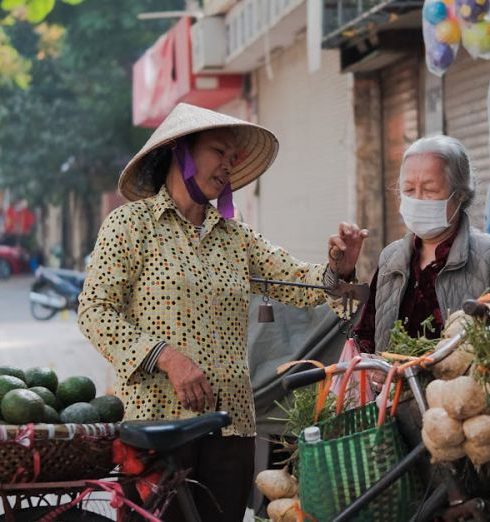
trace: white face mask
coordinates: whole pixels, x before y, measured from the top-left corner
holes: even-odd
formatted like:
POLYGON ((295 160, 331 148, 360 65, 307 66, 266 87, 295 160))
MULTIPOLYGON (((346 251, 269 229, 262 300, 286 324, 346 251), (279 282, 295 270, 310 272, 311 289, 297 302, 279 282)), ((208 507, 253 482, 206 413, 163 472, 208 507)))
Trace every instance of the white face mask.
POLYGON ((459 205, 449 220, 447 220, 447 205, 449 201, 454 193, 450 195, 448 199, 444 200, 422 200, 409 197, 402 193, 401 198, 400 213, 407 228, 417 236, 423 239, 430 239, 436 237, 451 226, 451 222, 454 216, 459 209, 459 205))

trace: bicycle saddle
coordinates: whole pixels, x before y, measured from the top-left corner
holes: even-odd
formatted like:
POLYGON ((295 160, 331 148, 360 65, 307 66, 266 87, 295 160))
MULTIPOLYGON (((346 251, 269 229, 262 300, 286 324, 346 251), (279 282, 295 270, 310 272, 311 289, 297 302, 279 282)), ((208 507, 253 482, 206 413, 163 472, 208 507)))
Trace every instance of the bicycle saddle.
POLYGON ((153 449, 160 452, 170 452, 182 446, 230 424, 231 420, 229 414, 225 412, 211 412, 191 419, 164 421, 126 421, 121 424, 119 430, 119 436, 122 442, 134 447, 142 449, 153 449))

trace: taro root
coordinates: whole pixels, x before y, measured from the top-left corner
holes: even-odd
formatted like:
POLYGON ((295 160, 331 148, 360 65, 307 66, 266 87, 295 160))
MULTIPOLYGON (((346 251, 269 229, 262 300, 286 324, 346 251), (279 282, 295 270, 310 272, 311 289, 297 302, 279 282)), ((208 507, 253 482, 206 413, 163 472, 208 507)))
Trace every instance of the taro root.
POLYGON ((255 481, 258 488, 269 500, 272 500, 286 498, 290 498, 296 495, 298 488, 296 479, 287 472, 287 466, 279 470, 264 470, 258 474, 255 481))
POLYGON ((468 324, 470 324, 473 322, 473 318, 469 315, 465 314, 463 310, 458 310, 450 315, 446 321, 443 332, 442 333, 444 338, 447 339, 451 338, 460 333, 464 333, 468 324))
POLYGON ((438 446, 431 440, 423 428, 422 433, 422 438, 425 445, 431 455, 431 463, 445 462, 449 462, 460 459, 466 455, 463 445, 453 446, 448 446, 443 448, 438 446))
POLYGON ((486 408, 486 395, 484 390, 475 380, 468 376, 461 376, 446 382, 444 393, 442 400, 442 405, 449 415, 456 419, 466 419, 479 414, 486 408))
POLYGON ((296 522, 297 518, 297 513, 295 507, 299 501, 297 497, 291 498, 282 498, 274 500, 270 502, 267 508, 267 513, 270 518, 272 522, 296 522))
MULTIPOLYGON (((467 343, 465 343, 440 362, 434 365, 431 369, 432 373, 437 379, 450 380, 467 373, 470 367, 474 357, 473 349, 471 345, 467 343)), ((440 348, 443 344, 447 342, 447 339, 443 339, 436 345, 436 350, 440 348)))
POLYGON ((486 445, 490 447, 490 415, 479 415, 468 419, 463 424, 463 430, 466 437, 469 441, 476 445, 486 445))
POLYGON ((480 445, 476 444, 470 440, 466 440, 463 446, 467 456, 468 456, 474 466, 479 466, 486 463, 490 461, 490 444, 480 445))
POLYGON ((442 407, 442 400, 444 393, 445 381, 441 380, 435 380, 430 382, 427 386, 425 391, 426 395, 426 398, 429 408, 438 408, 442 407))
POLYGON ((464 441, 465 437, 461 421, 451 418, 443 408, 430 408, 423 414, 423 429, 432 443, 437 447, 444 448, 451 446, 458 446, 464 441))

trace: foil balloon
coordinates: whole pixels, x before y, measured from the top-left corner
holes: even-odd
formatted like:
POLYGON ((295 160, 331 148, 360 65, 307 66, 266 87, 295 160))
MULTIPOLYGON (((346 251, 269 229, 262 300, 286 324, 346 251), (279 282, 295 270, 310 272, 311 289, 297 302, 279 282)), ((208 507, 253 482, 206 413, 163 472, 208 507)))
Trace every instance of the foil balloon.
POLYGON ((482 22, 489 9, 490 5, 490 0, 455 0, 455 10, 456 14, 461 21, 472 23, 482 22))
POLYGON ((448 44, 459 44, 461 36, 461 30, 458 21, 455 17, 453 18, 449 18, 439 23, 435 26, 435 33, 436 39, 440 42, 448 44))
POLYGON ((475 59, 479 57, 489 59, 490 57, 490 22, 484 21, 472 24, 469 24, 462 29, 462 41, 463 45, 471 56, 475 59))
POLYGON ((441 0, 426 0, 423 7, 422 15, 424 20, 433 25, 437 24, 441 22, 447 18, 448 14, 448 9, 446 4, 441 0))

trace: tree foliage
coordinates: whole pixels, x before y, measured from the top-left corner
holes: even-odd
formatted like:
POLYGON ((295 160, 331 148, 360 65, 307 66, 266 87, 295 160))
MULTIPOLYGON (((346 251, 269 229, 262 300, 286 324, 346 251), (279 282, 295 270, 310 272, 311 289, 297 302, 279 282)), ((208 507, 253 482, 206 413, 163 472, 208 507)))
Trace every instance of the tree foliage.
POLYGON ((18 196, 27 197, 33 204, 60 203, 71 190, 81 194, 95 194, 103 190, 114 188, 120 168, 148 134, 133 128, 131 121, 131 78, 132 64, 173 22, 168 20, 142 22, 137 19, 138 12, 167 9, 181 9, 183 2, 178 0, 87 0, 74 9, 58 1, 45 23, 35 26, 23 21, 4 28, 7 36, 18 51, 32 61, 30 72, 33 80, 28 90, 22 90, 6 84, 0 85, 0 187, 10 187, 18 196))
MULTIPOLYGON (((86 0, 74 9, 66 4, 74 2, 58 2, 42 24, 33 25, 25 20, 1 28, 11 47, 30 62, 18 64, 16 82, 0 82, 0 189, 9 188, 14 196, 24 197, 33 205, 43 208, 48 204, 62 205, 66 212, 68 198, 75 196, 85 210, 87 229, 84 252, 91 248, 98 227, 97 204, 101 191, 116 190, 118 175, 122 167, 148 136, 148 131, 133 128, 131 118, 132 65, 145 50, 168 29, 173 20, 138 21, 137 14, 141 12, 184 8, 182 0, 86 0), (24 83, 26 73, 33 77, 28 88, 19 90, 18 85, 24 83)), ((0 59, 2 55, 2 33, 0 33, 0 59)))

